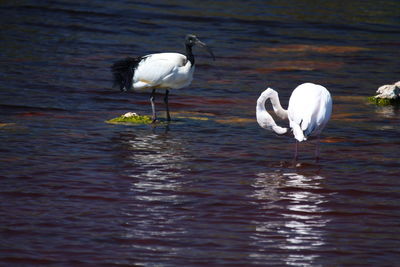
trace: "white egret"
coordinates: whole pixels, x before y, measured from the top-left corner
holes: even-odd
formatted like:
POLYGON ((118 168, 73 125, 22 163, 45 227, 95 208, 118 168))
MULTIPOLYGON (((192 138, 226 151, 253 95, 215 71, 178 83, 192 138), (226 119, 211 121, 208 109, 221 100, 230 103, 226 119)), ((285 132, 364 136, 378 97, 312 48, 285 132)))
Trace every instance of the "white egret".
POLYGON ((317 136, 316 157, 318 161, 319 155, 319 142, 320 134, 329 120, 332 112, 332 99, 328 90, 323 86, 311 83, 303 83, 295 88, 290 97, 287 111, 283 109, 279 100, 278 93, 274 90, 269 88, 262 92, 257 101, 256 111, 257 121, 259 125, 263 128, 274 131, 277 135, 283 135, 288 133, 288 128, 284 128, 277 125, 272 117, 267 111, 265 107, 266 100, 270 99, 275 113, 279 117, 284 120, 288 119, 291 130, 296 140, 295 159, 297 159, 298 146, 298 142, 306 141, 311 136, 317 136))
POLYGON ((167 120, 170 121, 168 101, 169 89, 179 89, 188 86, 191 82, 193 78, 193 74, 195 67, 195 59, 192 50, 193 46, 198 45, 206 49, 215 61, 214 53, 206 44, 202 42, 194 35, 188 34, 185 39, 186 54, 174 53, 159 53, 138 57, 131 57, 115 62, 111 67, 114 78, 114 87, 118 86, 122 92, 131 89, 142 91, 151 90, 151 95, 150 100, 152 108, 152 120, 156 122, 155 99, 155 93, 156 89, 166 89, 164 101, 166 105, 167 120))

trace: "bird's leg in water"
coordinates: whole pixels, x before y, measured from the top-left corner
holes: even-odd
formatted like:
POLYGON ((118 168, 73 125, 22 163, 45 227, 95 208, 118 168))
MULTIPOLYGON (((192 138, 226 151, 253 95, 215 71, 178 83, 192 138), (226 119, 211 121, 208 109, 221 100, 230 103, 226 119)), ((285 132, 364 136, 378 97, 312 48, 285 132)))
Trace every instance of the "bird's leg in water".
POLYGON ((166 111, 167 121, 171 121, 171 119, 169 111, 168 98, 169 94, 169 90, 167 88, 165 92, 164 102, 166 106, 166 111))
POLYGON ((297 161, 298 159, 298 143, 299 143, 296 139, 295 141, 295 150, 294 161, 297 161))
POLYGON ((155 93, 156 89, 153 89, 151 94, 150 99, 152 110, 152 122, 154 123, 157 119, 155 108, 155 102, 154 104, 155 97, 155 93))
POLYGON ((315 158, 316 162, 319 162, 320 150, 319 146, 320 142, 320 135, 318 135, 317 138, 316 143, 315 158))

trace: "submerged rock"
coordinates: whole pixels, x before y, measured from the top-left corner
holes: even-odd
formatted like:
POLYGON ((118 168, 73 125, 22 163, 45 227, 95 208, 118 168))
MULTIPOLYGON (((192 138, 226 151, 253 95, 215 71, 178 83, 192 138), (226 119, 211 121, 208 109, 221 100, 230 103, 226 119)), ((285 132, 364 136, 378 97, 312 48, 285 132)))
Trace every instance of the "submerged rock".
POLYGON ((377 92, 376 90, 377 95, 375 96, 369 97, 369 100, 374 103, 378 105, 393 105, 400 104, 400 81, 399 81, 394 84, 390 85, 384 85, 378 88, 377 92))

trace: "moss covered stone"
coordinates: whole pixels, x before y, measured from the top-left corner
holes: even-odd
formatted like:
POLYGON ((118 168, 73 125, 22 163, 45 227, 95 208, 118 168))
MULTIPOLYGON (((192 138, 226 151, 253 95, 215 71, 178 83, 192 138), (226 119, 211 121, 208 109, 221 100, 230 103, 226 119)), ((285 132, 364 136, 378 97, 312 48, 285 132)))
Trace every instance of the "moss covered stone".
POLYGON ((150 116, 143 115, 143 116, 137 114, 132 112, 130 112, 118 117, 114 118, 105 122, 108 122, 106 123, 123 124, 125 123, 130 124, 151 124, 152 122, 152 120, 150 116))
POLYGON ((395 105, 399 105, 400 103, 400 81, 398 81, 397 83, 384 85, 379 87, 376 92, 377 94, 376 96, 368 97, 369 101, 380 106, 395 105))

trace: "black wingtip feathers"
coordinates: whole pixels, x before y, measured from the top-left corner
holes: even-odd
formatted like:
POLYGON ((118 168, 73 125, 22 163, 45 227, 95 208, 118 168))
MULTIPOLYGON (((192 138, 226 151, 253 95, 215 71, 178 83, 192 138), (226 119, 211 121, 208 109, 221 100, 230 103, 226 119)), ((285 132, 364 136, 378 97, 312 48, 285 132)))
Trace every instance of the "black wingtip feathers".
POLYGON ((135 58, 131 57, 127 57, 126 59, 120 60, 116 62, 111 66, 111 70, 113 74, 113 88, 117 87, 122 91, 126 91, 132 88, 133 77, 134 75, 134 71, 137 66, 141 60, 142 59, 141 57, 135 58))

